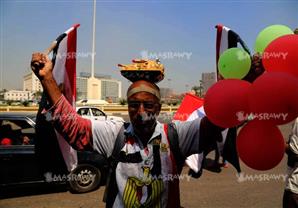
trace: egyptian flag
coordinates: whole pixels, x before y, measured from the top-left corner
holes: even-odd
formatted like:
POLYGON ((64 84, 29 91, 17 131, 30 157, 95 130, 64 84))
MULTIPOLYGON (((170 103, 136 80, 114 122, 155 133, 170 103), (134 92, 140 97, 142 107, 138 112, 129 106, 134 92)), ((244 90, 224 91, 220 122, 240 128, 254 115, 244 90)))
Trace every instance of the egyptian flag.
POLYGON ((220 24, 215 26, 217 30, 216 43, 216 62, 217 70, 216 72, 217 76, 217 80, 223 79, 222 78, 219 73, 218 66, 218 61, 221 54, 226 50, 230 48, 233 48, 238 46, 238 43, 241 43, 240 44, 245 51, 249 54, 250 54, 250 52, 247 46, 243 40, 242 40, 238 34, 229 28, 220 24))
MULTIPOLYGON (((173 115, 173 120, 186 121, 191 121, 196 119, 197 118, 201 118, 205 116, 205 114, 203 106, 203 99, 199 97, 189 93, 186 93, 186 94, 180 106, 174 116, 173 115)), ((186 164, 196 173, 197 173, 202 169, 202 165, 204 157, 203 153, 199 153, 201 154, 195 154, 190 156, 186 158, 186 164)))
MULTIPOLYGON (((62 34, 56 39, 56 45, 53 51, 52 61, 54 65, 53 71, 53 75, 56 81, 59 88, 66 98, 73 106, 75 109, 76 89, 76 53, 77 33, 77 29, 80 25, 78 24, 72 27, 62 34)), ((72 148, 54 128, 48 116, 49 115, 45 116, 38 114, 36 123, 37 127, 37 133, 41 134, 39 138, 45 137, 45 141, 40 147, 41 151, 51 151, 52 156, 54 152, 58 153, 57 147, 59 148, 63 158, 61 158, 61 154, 58 154, 57 158, 53 159, 61 162, 61 159, 63 159, 67 169, 69 171, 73 170, 77 165, 77 155, 76 151, 72 148), (54 139, 49 137, 55 135, 58 142, 48 141, 54 139), (52 149, 48 150, 50 146, 52 149)), ((40 114, 44 109, 50 108, 46 98, 46 94, 44 92, 39 111, 40 114)), ((42 154, 47 161, 51 161, 45 154, 42 154)))
MULTIPOLYGON (((232 129, 227 129, 221 132, 222 140, 221 142, 218 141, 213 144, 207 144, 214 147, 214 149, 217 148, 219 152, 223 159, 229 162, 236 168, 237 172, 241 172, 239 161, 239 159, 236 148, 236 133, 237 133, 235 128, 230 128, 232 129)), ((187 121, 191 121, 197 118, 204 118, 205 114, 203 105, 204 103, 203 99, 191 94, 187 93, 184 98, 180 106, 177 111, 173 117, 173 120, 187 121)), ((190 155, 186 160, 186 164, 196 173, 201 172, 203 167, 204 158, 207 156, 210 151, 203 151, 198 154, 190 155)), ((209 142, 208 138, 200 138, 202 139, 206 139, 207 143, 209 142)), ((201 146, 205 142, 199 142, 201 146)), ((203 147, 199 147, 199 149, 206 149, 203 147)))

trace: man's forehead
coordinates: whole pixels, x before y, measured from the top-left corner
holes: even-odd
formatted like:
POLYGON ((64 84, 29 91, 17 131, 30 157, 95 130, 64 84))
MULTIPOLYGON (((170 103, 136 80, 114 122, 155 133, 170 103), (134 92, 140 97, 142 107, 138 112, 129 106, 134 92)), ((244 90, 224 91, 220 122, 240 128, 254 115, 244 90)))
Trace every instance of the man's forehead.
POLYGON ((158 99, 160 99, 160 93, 159 88, 155 85, 146 81, 138 81, 134 83, 128 88, 127 94, 127 98, 128 98, 136 94, 136 93, 145 92, 146 92, 154 96, 158 99))
POLYGON ((158 98, 152 94, 147 92, 139 92, 135 93, 132 95, 128 97, 128 101, 146 101, 159 102, 158 98))

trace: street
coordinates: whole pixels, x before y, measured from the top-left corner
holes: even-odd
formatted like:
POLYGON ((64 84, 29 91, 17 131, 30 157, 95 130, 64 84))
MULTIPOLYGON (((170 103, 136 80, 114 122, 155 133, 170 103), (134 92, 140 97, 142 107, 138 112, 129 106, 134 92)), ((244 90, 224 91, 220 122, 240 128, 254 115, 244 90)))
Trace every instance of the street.
MULTIPOLYGON (((232 167, 224 168, 221 173, 215 173, 205 170, 201 178, 188 180, 186 176, 187 168, 184 168, 180 185, 181 187, 181 203, 183 207, 195 208, 200 207, 206 208, 223 207, 229 208, 234 207, 243 207, 247 208, 254 207, 267 207, 274 208, 281 207, 285 172, 286 162, 285 158, 277 167, 272 170, 264 172, 254 171, 248 168, 242 163, 242 167, 244 175, 242 179, 237 178, 235 169, 232 167)), ((0 200, 0 207, 3 208, 86 208, 103 208, 104 204, 102 201, 104 186, 96 191, 84 194, 72 194, 65 190, 55 193, 40 193, 36 192, 32 195, 19 197, 8 198, 0 200)))

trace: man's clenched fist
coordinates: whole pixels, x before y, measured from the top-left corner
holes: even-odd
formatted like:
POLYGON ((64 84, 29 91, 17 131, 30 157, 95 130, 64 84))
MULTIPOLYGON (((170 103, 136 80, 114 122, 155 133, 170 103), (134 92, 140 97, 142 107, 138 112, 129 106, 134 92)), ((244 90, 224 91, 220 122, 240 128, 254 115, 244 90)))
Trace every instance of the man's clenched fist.
POLYGON ((42 53, 33 53, 32 55, 31 64, 31 68, 32 70, 40 80, 43 80, 45 78, 52 77, 52 73, 53 67, 52 61, 48 58, 48 56, 42 53))

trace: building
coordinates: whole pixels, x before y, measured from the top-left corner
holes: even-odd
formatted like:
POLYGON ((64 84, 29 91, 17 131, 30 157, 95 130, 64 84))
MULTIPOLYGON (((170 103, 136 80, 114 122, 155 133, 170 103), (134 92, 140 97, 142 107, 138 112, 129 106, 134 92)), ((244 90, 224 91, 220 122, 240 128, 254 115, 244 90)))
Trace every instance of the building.
POLYGON ((76 80, 77 100, 86 99, 87 97, 87 86, 88 78, 86 77, 78 76, 80 77, 76 77, 76 80))
POLYGON ((24 76, 23 77, 23 90, 26 91, 39 92, 43 91, 43 90, 42 86, 40 82, 34 73, 31 70, 31 72, 27 74, 24 76))
POLYGON ((216 82, 216 73, 214 72, 210 72, 212 73, 202 73, 202 93, 204 96, 209 88, 210 87, 216 82))
POLYGON ((122 84, 120 81, 111 78, 111 76, 105 75, 101 75, 95 74, 95 77, 91 77, 90 73, 80 73, 80 76, 77 77, 77 100, 86 99, 86 98, 91 99, 97 99, 108 100, 114 102, 118 102, 119 98, 121 98, 122 84))
POLYGON ((105 100, 109 100, 113 102, 118 102, 119 98, 121 98, 121 95, 122 85, 120 81, 111 79, 101 79, 101 99, 105 100))
MULTIPOLYGON (((122 85, 120 81, 111 78, 111 76, 107 75, 95 74, 95 78, 91 78, 91 73, 81 72, 80 75, 76 79, 77 100, 86 99, 86 98, 91 99, 96 99, 109 100, 113 102, 117 102, 121 96, 122 85)), ((33 72, 30 72, 23 77, 23 91, 37 92, 43 90, 41 83, 33 72)), ((17 93, 12 93, 15 95, 17 93)))
POLYGON ((173 89, 169 88, 160 88, 161 99, 162 98, 170 98, 173 94, 173 89))
POLYGON ((34 93, 30 91, 24 91, 14 90, 10 90, 4 93, 4 100, 21 101, 33 100, 34 96, 34 93))

